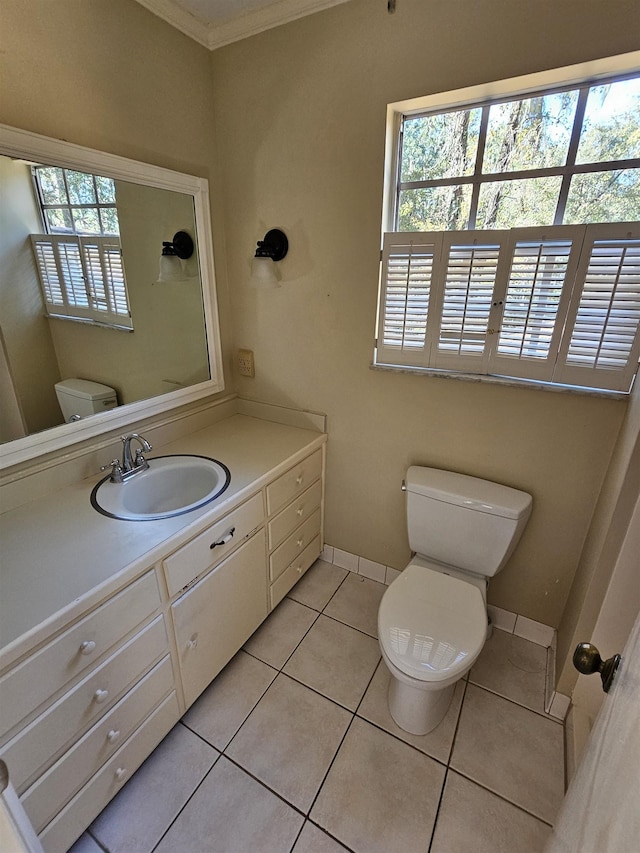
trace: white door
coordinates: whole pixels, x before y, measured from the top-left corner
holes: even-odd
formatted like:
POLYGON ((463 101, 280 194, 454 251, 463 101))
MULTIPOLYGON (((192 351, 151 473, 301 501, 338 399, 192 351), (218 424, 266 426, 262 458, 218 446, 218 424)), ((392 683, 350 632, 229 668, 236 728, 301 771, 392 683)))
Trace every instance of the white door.
MULTIPOLYGON (((640 849, 640 613, 635 605, 637 615, 622 654, 622 661, 609 692, 605 697, 581 760, 566 796, 545 853, 637 853, 640 849)), ((618 599, 618 618, 631 598, 637 602, 640 588, 639 556, 640 552, 640 500, 636 506, 601 613, 601 618, 609 611, 608 619, 614 619, 613 604, 618 599), (626 600, 624 606, 619 599, 625 592, 626 600)), ((621 650, 601 647, 603 657, 621 650)), ((600 680, 596 674, 588 677, 599 685, 600 680)))

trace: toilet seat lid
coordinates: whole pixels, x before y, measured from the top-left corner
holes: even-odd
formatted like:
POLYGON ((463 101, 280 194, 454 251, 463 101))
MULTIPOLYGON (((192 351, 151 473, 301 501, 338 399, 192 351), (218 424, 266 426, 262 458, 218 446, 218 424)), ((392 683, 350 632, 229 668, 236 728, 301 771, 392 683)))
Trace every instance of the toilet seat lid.
POLYGON ((432 682, 448 680, 467 671, 482 650, 487 635, 487 613, 482 593, 477 586, 446 574, 425 567, 410 564, 390 586, 383 596, 378 613, 378 630, 380 642, 389 660, 402 672, 411 677, 432 682))

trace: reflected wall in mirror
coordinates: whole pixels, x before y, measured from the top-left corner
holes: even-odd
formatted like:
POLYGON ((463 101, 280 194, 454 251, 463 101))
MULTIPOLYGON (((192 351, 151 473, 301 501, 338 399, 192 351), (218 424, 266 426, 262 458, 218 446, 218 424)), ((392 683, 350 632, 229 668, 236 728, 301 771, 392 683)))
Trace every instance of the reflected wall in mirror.
POLYGON ((159 411, 223 389, 217 314, 215 307, 207 181, 0 126, 0 441, 16 446, 26 458, 48 449, 49 435, 59 446, 116 427, 130 419, 159 411), (46 233, 32 171, 33 164, 61 166, 113 178, 121 249, 132 329, 124 329, 98 323, 48 316, 30 235, 46 233), (115 389, 119 409, 90 417, 91 428, 84 422, 65 424, 55 390, 56 383, 69 379, 91 380, 115 389), (157 281, 162 244, 180 230, 194 238, 194 255, 182 263, 185 275, 182 281, 157 281))

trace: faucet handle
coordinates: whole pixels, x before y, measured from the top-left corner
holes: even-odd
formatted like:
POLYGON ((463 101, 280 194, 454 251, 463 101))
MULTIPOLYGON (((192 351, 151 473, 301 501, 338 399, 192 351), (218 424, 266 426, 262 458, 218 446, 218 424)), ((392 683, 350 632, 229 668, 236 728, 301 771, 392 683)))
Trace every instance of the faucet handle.
POLYGON ((107 465, 101 466, 100 470, 105 471, 111 468, 111 474, 110 481, 116 483, 121 483, 123 478, 122 479, 123 472, 120 463, 119 459, 114 459, 107 465))

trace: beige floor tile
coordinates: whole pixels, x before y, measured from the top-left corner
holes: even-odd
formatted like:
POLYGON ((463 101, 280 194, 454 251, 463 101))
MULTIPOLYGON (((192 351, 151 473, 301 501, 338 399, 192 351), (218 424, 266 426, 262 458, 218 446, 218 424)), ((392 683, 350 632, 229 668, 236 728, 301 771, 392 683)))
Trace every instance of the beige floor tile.
POLYGON ((289 593, 288 597, 320 612, 326 605, 349 571, 320 559, 304 574, 304 575, 289 593))
POLYGON ((283 853, 291 849, 304 819, 301 815, 223 756, 192 798, 157 848, 156 853, 252 853, 283 853))
POLYGON ((500 630, 494 630, 470 673, 469 680, 535 711, 544 712, 545 681, 547 652, 546 648, 514 635, 500 630))
POLYGON ((559 723, 468 683, 451 760, 451 767, 551 824, 563 797, 564 778, 563 731, 559 723))
POLYGON ((252 655, 279 670, 284 664, 318 616, 317 612, 286 597, 242 647, 252 655))
POLYGON ((448 774, 430 853, 520 853, 541 853, 551 830, 549 826, 474 783, 451 771, 448 774))
POLYGON ((276 676, 277 671, 241 650, 235 656, 181 719, 187 726, 218 749, 223 750, 276 676))
POLYGON ((302 831, 291 853, 346 853, 346 849, 324 832, 309 821, 306 821, 302 831))
POLYGON ((442 765, 366 722, 355 717, 310 814, 311 819, 357 853, 389 853, 393 851, 427 851, 446 770, 442 765))
POLYGON ((324 610, 325 614, 366 633, 377 638, 377 620, 380 601, 387 588, 384 584, 379 583, 350 572, 324 610))
POLYGON ((218 752, 182 725, 177 724, 90 827, 91 834, 111 853, 150 853, 219 756, 218 752))
POLYGON ((380 658, 380 652, 377 640, 324 615, 320 615, 284 668, 284 672, 353 711, 358 705, 380 658))
POLYGON ((350 713, 301 684, 280 673, 225 751, 227 755, 291 803, 306 813, 310 807, 351 719, 350 713))
POLYGON ((438 727, 426 735, 418 736, 404 731, 396 725, 389 712, 387 698, 390 675, 385 663, 381 661, 357 711, 358 715, 377 725, 427 754, 446 764, 450 755, 465 688, 464 681, 458 682, 449 710, 438 727))

